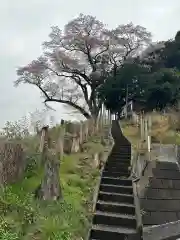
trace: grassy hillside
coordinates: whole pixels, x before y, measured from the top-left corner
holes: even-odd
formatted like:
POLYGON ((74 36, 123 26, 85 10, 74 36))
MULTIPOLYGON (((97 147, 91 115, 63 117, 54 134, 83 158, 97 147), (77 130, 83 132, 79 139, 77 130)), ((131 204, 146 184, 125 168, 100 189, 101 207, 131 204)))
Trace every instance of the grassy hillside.
MULTIPOLYGON (((42 169, 37 167, 37 161, 40 156, 36 153, 32 153, 29 149, 28 154, 28 166, 26 172, 26 176, 21 182, 8 186, 0 191, 0 240, 16 240, 14 239, 24 240, 82 240, 87 234, 89 225, 92 214, 92 200, 94 188, 98 180, 99 170, 92 168, 92 152, 97 151, 97 147, 103 149, 103 147, 100 143, 100 137, 90 139, 86 145, 86 152, 68 155, 65 155, 63 161, 62 161, 59 175, 63 191, 63 200, 55 202, 46 202, 35 199, 34 192, 41 181, 42 173, 42 169)), ((37 147, 33 146, 33 150, 37 147)))
MULTIPOLYGON (((166 114, 163 114, 156 112, 149 114, 151 115, 152 123, 152 128, 150 134, 152 136, 152 140, 154 143, 171 144, 179 144, 180 142, 180 136, 178 132, 179 125, 180 123, 180 119, 178 115, 178 113, 170 112, 166 114)), ((124 133, 131 142, 135 145, 140 141, 140 135, 139 128, 134 124, 130 121, 122 121, 121 126, 122 124, 123 131, 124 133)))

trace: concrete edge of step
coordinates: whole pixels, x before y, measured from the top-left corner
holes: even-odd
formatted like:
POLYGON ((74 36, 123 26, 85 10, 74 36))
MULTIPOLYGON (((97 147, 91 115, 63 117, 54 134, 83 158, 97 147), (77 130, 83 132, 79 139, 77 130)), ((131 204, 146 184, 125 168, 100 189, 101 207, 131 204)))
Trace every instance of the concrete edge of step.
POLYGON ((95 216, 103 216, 108 217, 119 218, 132 220, 136 220, 136 216, 135 218, 134 214, 117 213, 109 212, 105 212, 98 210, 97 212, 96 210, 95 216))
POLYGON ((117 193, 111 192, 99 191, 99 194, 103 195, 101 194, 108 195, 120 196, 124 196, 132 198, 133 196, 133 194, 123 193, 117 193))
POLYGON ((97 203, 98 204, 112 205, 117 206, 123 206, 133 208, 135 208, 134 204, 127 203, 123 202, 122 203, 109 201, 98 200, 97 203))
POLYGON ((120 227, 114 226, 110 226, 102 224, 98 224, 98 225, 95 224, 91 227, 93 227, 93 230, 109 231, 114 232, 120 232, 117 230, 121 230, 122 233, 126 233, 130 234, 132 233, 136 233, 136 230, 134 228, 120 227))
MULTIPOLYGON (((98 194, 99 196, 101 182, 103 173, 105 166, 105 164, 100 171, 100 173, 99 178, 95 187, 94 193, 93 194, 93 198, 92 202, 93 202, 92 210, 93 214, 95 211, 96 205, 98 198, 98 194)), ((86 240, 89 240, 90 239, 91 229, 93 224, 91 224, 91 226, 88 232, 86 240)), ((108 157, 112 154, 112 150, 114 146, 114 144, 112 144, 112 145, 106 160, 105 162, 107 162, 108 157)))
MULTIPOLYGON (((100 172, 100 175, 96 185, 95 188, 93 195, 93 199, 92 201, 93 203, 92 210, 93 214, 95 212, 96 204, 97 202, 100 189, 100 187, 102 176, 103 171, 104 167, 103 167, 100 172)), ((86 240, 89 240, 90 238, 91 230, 92 226, 92 222, 91 225, 91 226, 88 232, 86 240)))
POLYGON ((134 180, 136 181, 132 181, 133 191, 134 201, 135 209, 135 213, 137 224, 137 230, 139 235, 142 236, 143 231, 142 216, 141 217, 140 203, 138 195, 137 187, 138 181, 140 179, 137 178, 137 179, 134 180))
POLYGON ((154 240, 156 238, 157 240, 170 239, 174 239, 178 240, 180 237, 180 220, 178 220, 178 221, 166 223, 164 224, 152 226, 146 227, 143 228, 143 239, 146 240, 154 240))

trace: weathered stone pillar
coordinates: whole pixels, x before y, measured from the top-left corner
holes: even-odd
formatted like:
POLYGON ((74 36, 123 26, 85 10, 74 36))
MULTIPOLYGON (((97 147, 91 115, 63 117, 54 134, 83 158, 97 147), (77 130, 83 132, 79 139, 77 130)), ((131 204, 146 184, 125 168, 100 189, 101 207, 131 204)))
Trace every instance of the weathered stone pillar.
POLYGON ((51 140, 48 135, 48 126, 46 126, 42 128, 42 138, 41 138, 44 143, 42 147, 42 167, 44 167, 44 175, 42 181, 40 185, 36 190, 35 192, 35 196, 44 200, 56 200, 62 197, 59 175, 60 165, 60 159, 58 159, 58 155, 59 156, 56 152, 57 149, 50 151, 49 147, 51 144, 51 140))

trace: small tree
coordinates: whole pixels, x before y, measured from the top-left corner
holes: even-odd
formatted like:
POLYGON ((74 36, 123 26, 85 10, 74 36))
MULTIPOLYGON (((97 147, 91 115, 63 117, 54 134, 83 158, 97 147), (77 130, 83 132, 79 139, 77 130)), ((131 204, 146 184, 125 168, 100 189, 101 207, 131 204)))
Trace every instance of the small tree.
POLYGON ((127 100, 134 100, 132 99, 144 100, 144 102, 147 97, 147 91, 149 86, 148 83, 150 70, 147 67, 142 65, 135 61, 136 60, 135 58, 133 62, 124 63, 124 65, 119 67, 116 72, 116 76, 114 76, 114 72, 112 71, 111 75, 107 79, 105 83, 98 89, 99 94, 99 98, 103 101, 107 109, 114 113, 120 113, 127 100))
POLYGON ((128 57, 137 55, 145 45, 149 44, 152 35, 144 28, 140 26, 134 26, 132 23, 124 25, 119 25, 116 29, 110 30, 106 29, 104 24, 92 16, 80 14, 78 17, 66 24, 63 31, 56 26, 52 27, 52 31, 49 36, 50 37, 49 41, 44 42, 44 52, 43 56, 24 67, 19 68, 17 72, 19 78, 16 82, 16 86, 20 83, 25 83, 32 84, 39 88, 44 98, 44 102, 58 102, 66 105, 81 113, 86 118, 97 118, 101 107, 101 102, 97 96, 97 88, 104 83, 109 71, 113 69, 114 75, 116 75, 116 71, 118 66, 122 65, 124 61, 128 59, 128 57))
MULTIPOLYGON (((171 53, 172 43, 169 46, 169 42, 163 48, 164 44, 160 44, 149 52, 147 51, 139 57, 131 58, 131 61, 123 63, 123 66, 118 67, 116 71, 116 76, 112 70, 110 76, 106 79, 105 83, 98 88, 100 100, 104 102, 107 108, 114 112, 121 112, 122 106, 126 104, 126 99, 130 100, 134 100, 143 102, 143 105, 146 105, 146 110, 154 110, 152 109, 162 110, 169 106, 173 106, 177 104, 178 100, 180 97, 180 76, 178 68, 178 61, 177 66, 173 65, 178 56, 175 52, 174 58, 171 53)), ((177 38, 173 46, 177 48, 177 38)))
POLYGON ((27 118, 25 117, 23 117, 23 118, 17 121, 13 122, 8 121, 5 123, 5 127, 3 129, 2 135, 5 137, 9 138, 7 139, 12 139, 19 138, 19 139, 29 136, 29 122, 27 118))
POLYGON ((39 133, 44 125, 46 124, 47 119, 49 112, 49 110, 48 109, 44 109, 40 110, 36 109, 34 112, 30 113, 30 124, 33 129, 34 132, 39 133))

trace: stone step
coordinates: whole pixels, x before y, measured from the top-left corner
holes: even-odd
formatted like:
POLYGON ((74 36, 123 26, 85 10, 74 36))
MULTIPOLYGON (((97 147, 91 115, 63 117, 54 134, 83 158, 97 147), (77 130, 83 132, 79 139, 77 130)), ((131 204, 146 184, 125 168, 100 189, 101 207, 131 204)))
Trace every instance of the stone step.
POLYGON ((119 161, 130 162, 131 160, 131 156, 122 156, 118 155, 120 156, 116 155, 118 156, 112 156, 108 157, 107 161, 119 161))
POLYGON ((128 169, 127 168, 131 165, 130 162, 128 162, 116 161, 115 163, 113 162, 107 162, 105 165, 105 167, 112 167, 110 168, 115 167, 119 167, 120 168, 121 166, 122 170, 124 168, 128 169))
POLYGON ((101 184, 100 187, 100 191, 107 192, 120 193, 129 194, 133 194, 133 187, 131 186, 115 185, 107 184, 101 184))
POLYGON ((113 152, 109 155, 112 156, 121 156, 130 157, 131 155, 131 153, 129 152, 113 152))
POLYGON ((127 145, 119 145, 121 146, 117 146, 113 147, 113 153, 129 152, 131 152, 131 146, 127 145))
MULTIPOLYGON (((168 212, 171 216, 175 214, 175 216, 179 218, 179 215, 177 215, 180 211, 180 199, 155 199, 143 198, 145 199, 140 199, 140 203, 141 207, 145 211, 147 215, 146 216, 148 215, 148 212, 164 212, 164 214, 168 212)), ((170 217, 169 218, 170 220, 170 217)))
POLYGON ((124 168, 128 169, 127 168, 131 165, 129 161, 127 162, 120 161, 112 162, 114 161, 110 162, 107 162, 105 165, 105 167, 112 167, 110 168, 115 167, 121 167, 123 169, 124 168))
POLYGON ((105 201, 110 202, 108 201, 119 203, 126 202, 124 203, 134 204, 134 199, 132 194, 123 194, 110 192, 106 192, 100 191, 98 196, 98 200, 105 201))
POLYGON ((133 204, 123 203, 106 202, 104 201, 98 201, 96 205, 96 210, 99 211, 106 212, 119 213, 135 215, 135 206, 133 204))
POLYGON ((132 186, 132 180, 127 179, 123 179, 110 177, 102 177, 101 180, 101 184, 107 184, 114 185, 118 186, 116 185, 128 186, 132 186))
POLYGON ((131 151, 130 150, 126 151, 125 150, 121 150, 116 152, 112 151, 110 155, 115 156, 120 156, 118 155, 127 156, 131 156, 131 151))
POLYGON ((122 227, 116 226, 96 225, 93 225, 90 234, 90 239, 105 240, 110 240, 110 239, 114 240, 118 239, 121 240, 127 239, 126 238, 130 240, 135 240, 139 239, 134 237, 137 235, 137 234, 135 229, 131 228, 122 227), (129 237, 131 236, 132 238, 129 237))
MULTIPOLYGON (((147 210, 146 214, 143 214, 142 218, 143 226, 145 227, 149 225, 151 226, 154 225, 159 225, 168 223, 177 221, 178 219, 176 212, 148 212, 147 210)), ((176 239, 176 240, 179 238, 174 238, 174 240, 176 239)), ((169 238, 165 239, 167 240, 167 239, 169 240, 169 238)))
POLYGON ((116 150, 112 149, 114 150, 110 153, 115 154, 131 154, 131 148, 120 148, 116 150))
POLYGON ((156 169, 169 170, 175 170, 179 171, 178 164, 177 163, 169 162, 164 162, 160 161, 156 163, 156 169))
POLYGON ((136 225, 135 209, 133 192, 132 181, 129 177, 130 173, 129 168, 131 165, 131 145, 127 139, 123 135, 120 127, 118 121, 112 121, 112 127, 111 132, 114 139, 114 145, 110 154, 106 162, 102 173, 100 187, 99 191, 96 206, 96 210, 93 219, 93 224, 90 233, 89 240, 109 240, 113 239, 126 240, 124 239, 133 240, 140 240, 140 235, 136 232, 137 223, 136 225))
POLYGON ((96 211, 95 216, 94 214, 93 224, 95 225, 99 224, 113 226, 120 226, 125 227, 136 228, 136 220, 135 216, 131 215, 122 214, 106 212, 96 211))
POLYGON ((116 166, 111 166, 105 165, 104 170, 105 171, 115 171, 113 172, 118 171, 128 171, 128 169, 129 165, 126 165, 122 166, 124 165, 116 166))
POLYGON ((128 147, 129 149, 130 145, 129 143, 125 143, 121 142, 123 143, 117 144, 115 145, 113 149, 116 150, 123 148, 127 148, 128 147))
POLYGON ((105 177, 123 177, 121 176, 125 177, 129 177, 130 173, 129 175, 128 171, 124 172, 125 171, 118 172, 104 171, 103 170, 102 176, 105 177))
POLYGON ((176 180, 180 180, 180 172, 175 170, 166 170, 158 169, 154 169, 152 170, 154 175, 156 178, 157 179, 165 179, 176 180))
POLYGON ((129 158, 130 159, 126 159, 123 157, 124 158, 120 157, 116 157, 112 158, 109 158, 108 157, 107 162, 111 162, 115 164, 120 163, 118 162, 122 163, 129 164, 131 163, 131 159, 129 158))
POLYGON ((160 179, 159 179, 151 177, 149 179, 149 186, 152 188, 167 189, 169 189, 180 190, 180 180, 162 179, 164 180, 160 179))
POLYGON ((130 161, 131 157, 131 154, 120 154, 114 155, 116 154, 112 154, 108 156, 108 159, 118 159, 116 158, 120 159, 119 158, 127 160, 129 159, 130 161))
POLYGON ((106 162, 105 166, 116 167, 116 166, 121 167, 119 166, 125 167, 129 167, 130 165, 130 161, 125 161, 121 160, 123 161, 120 160, 116 161, 112 161, 110 160, 106 162))
POLYGON ((164 199, 168 200, 169 199, 180 200, 180 191, 176 189, 169 188, 165 189, 164 187, 164 189, 156 188, 147 188, 145 189, 146 193, 146 197, 150 199, 164 199))

